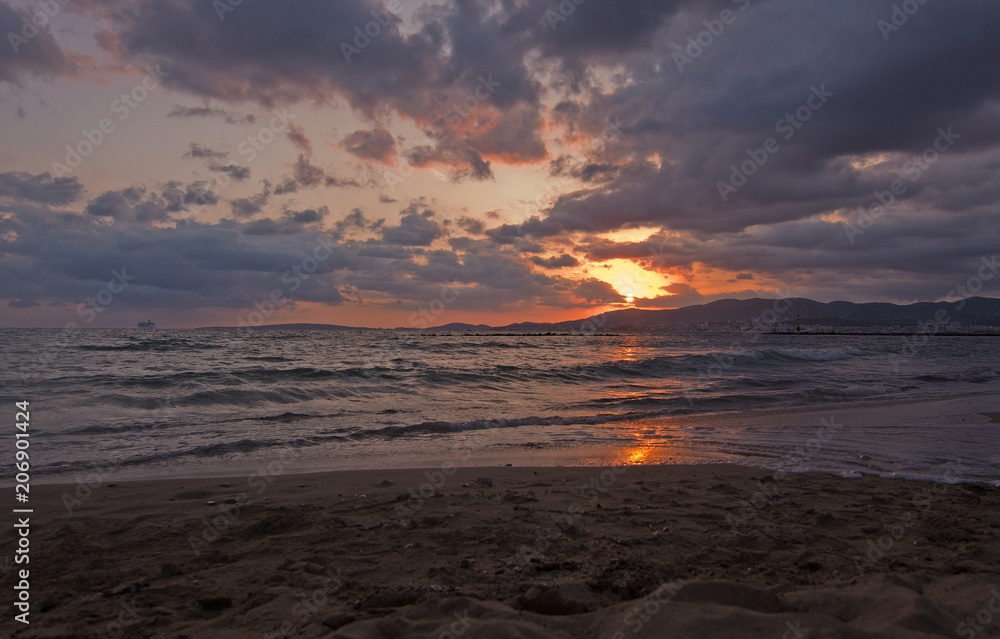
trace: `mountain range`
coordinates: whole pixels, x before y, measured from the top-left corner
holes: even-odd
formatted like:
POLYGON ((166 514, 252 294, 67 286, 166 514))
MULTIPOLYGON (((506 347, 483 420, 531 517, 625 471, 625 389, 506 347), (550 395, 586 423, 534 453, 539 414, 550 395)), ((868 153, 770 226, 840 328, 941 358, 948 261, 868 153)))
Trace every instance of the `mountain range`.
MULTIPOLYGON (((769 299, 758 298, 742 300, 729 299, 675 309, 657 310, 631 309, 618 310, 576 320, 551 323, 525 322, 496 327, 480 324, 451 323, 424 329, 442 331, 473 331, 494 330, 532 332, 550 332, 681 329, 709 328, 713 325, 745 323, 770 326, 775 330, 787 329, 792 325, 855 329, 895 327, 915 329, 933 322, 941 332, 956 327, 981 326, 1000 327, 1000 299, 974 297, 954 302, 924 302, 902 305, 887 303, 857 303, 842 301, 825 303, 803 298, 769 299)), ((365 328, 323 324, 278 324, 258 327, 273 330, 365 330, 365 328)))

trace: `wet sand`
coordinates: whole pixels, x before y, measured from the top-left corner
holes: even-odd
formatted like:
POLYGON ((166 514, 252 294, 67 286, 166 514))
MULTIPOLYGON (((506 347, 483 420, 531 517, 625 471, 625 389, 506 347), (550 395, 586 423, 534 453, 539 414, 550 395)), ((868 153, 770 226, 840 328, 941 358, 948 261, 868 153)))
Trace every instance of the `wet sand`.
MULTIPOLYGON (((818 474, 791 475, 737 466, 651 466, 553 468, 494 467, 351 471, 293 475, 274 465, 240 477, 121 482, 93 487, 42 485, 32 491, 29 627, 14 621, 12 606, 0 622, 0 634, 21 637, 577 637, 992 637, 1000 624, 1000 489, 983 485, 932 483, 870 477, 850 479, 818 474)), ((0 531, 0 554, 13 558, 16 540, 13 527, 0 531)), ((0 567, 0 586, 9 594, 17 581, 9 560, 0 567)))

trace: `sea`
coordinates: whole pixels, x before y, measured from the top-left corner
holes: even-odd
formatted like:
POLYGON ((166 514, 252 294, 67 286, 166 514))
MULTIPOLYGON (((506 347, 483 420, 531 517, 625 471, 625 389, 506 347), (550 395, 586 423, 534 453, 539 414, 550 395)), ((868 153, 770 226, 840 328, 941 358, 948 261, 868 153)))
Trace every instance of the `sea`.
POLYGON ((865 474, 1000 484, 1000 416, 988 414, 1000 410, 1000 337, 785 335, 752 333, 599 334, 529 334, 374 330, 92 330, 0 329, 0 392, 7 415, 0 437, 7 477, 13 477, 15 402, 29 402, 31 472, 34 483, 237 474, 267 467, 274 472, 455 465, 572 465, 732 463, 791 472, 820 471, 855 477, 865 474))

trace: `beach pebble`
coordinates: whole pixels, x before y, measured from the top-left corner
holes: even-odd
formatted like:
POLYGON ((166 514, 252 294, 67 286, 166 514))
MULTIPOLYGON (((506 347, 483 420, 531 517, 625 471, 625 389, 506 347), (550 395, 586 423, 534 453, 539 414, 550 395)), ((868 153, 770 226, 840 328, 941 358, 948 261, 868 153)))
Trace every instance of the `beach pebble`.
POLYGON ((871 457, 867 455, 862 455, 858 458, 862 461, 871 461, 871 457))
POLYGON ((232 487, 232 484, 230 483, 222 483, 221 486, 225 488, 232 487))
POLYGON ((208 501, 207 500, 206 505, 211 506, 213 506, 217 504, 217 502, 215 501, 208 501))

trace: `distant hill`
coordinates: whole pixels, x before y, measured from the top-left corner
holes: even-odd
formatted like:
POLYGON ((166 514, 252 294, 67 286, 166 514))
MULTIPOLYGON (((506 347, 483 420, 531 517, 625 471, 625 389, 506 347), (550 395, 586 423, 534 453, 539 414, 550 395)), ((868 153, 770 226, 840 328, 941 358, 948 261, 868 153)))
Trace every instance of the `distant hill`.
POLYGON ((625 309, 574 321, 551 324, 510 325, 507 329, 520 330, 522 326, 531 330, 579 330, 582 325, 594 324, 601 330, 635 330, 676 327, 729 322, 770 323, 774 321, 770 311, 779 310, 777 321, 781 323, 794 323, 797 319, 804 325, 815 325, 835 327, 885 327, 890 326, 915 327, 922 323, 935 320, 936 315, 949 323, 955 322, 966 325, 1000 326, 1000 299, 984 298, 968 298, 958 311, 956 302, 926 302, 903 305, 885 303, 819 302, 803 298, 789 298, 776 305, 779 300, 755 298, 746 300, 720 300, 706 304, 666 310, 625 309))
POLYGON ((474 325, 463 323, 451 323, 438 327, 434 327, 434 330, 453 331, 464 331, 487 330, 494 330, 493 327, 483 324, 474 325))
MULTIPOLYGON (((338 331, 365 330, 371 330, 363 327, 352 327, 328 324, 304 323, 290 323, 288 324, 262 325, 257 327, 252 327, 252 330, 315 330, 338 331)), ((211 327, 201 327, 201 329, 208 330, 237 330, 238 327, 231 327, 213 326, 211 327)))
MULTIPOLYGON (((426 329, 434 331, 470 331, 499 330, 515 332, 544 332, 640 330, 681 329, 715 324, 738 323, 792 324, 798 321, 804 326, 819 326, 851 328, 880 327, 917 327, 922 323, 935 321, 936 317, 944 319, 946 324, 956 323, 963 326, 981 326, 1000 327, 1000 299, 976 297, 959 302, 924 302, 905 305, 886 303, 856 303, 841 301, 824 303, 802 298, 774 299, 720 300, 705 304, 665 310, 624 309, 576 320, 553 323, 524 322, 497 327, 481 324, 451 323, 426 329), (778 314, 776 323, 771 314, 775 309, 785 311, 778 314)), ((295 323, 260 326, 253 330, 319 330, 338 331, 369 330, 364 328, 324 324, 295 323)), ((401 327, 396 330, 415 330, 408 327, 401 327)), ((205 327, 219 329, 233 327, 205 327)))

